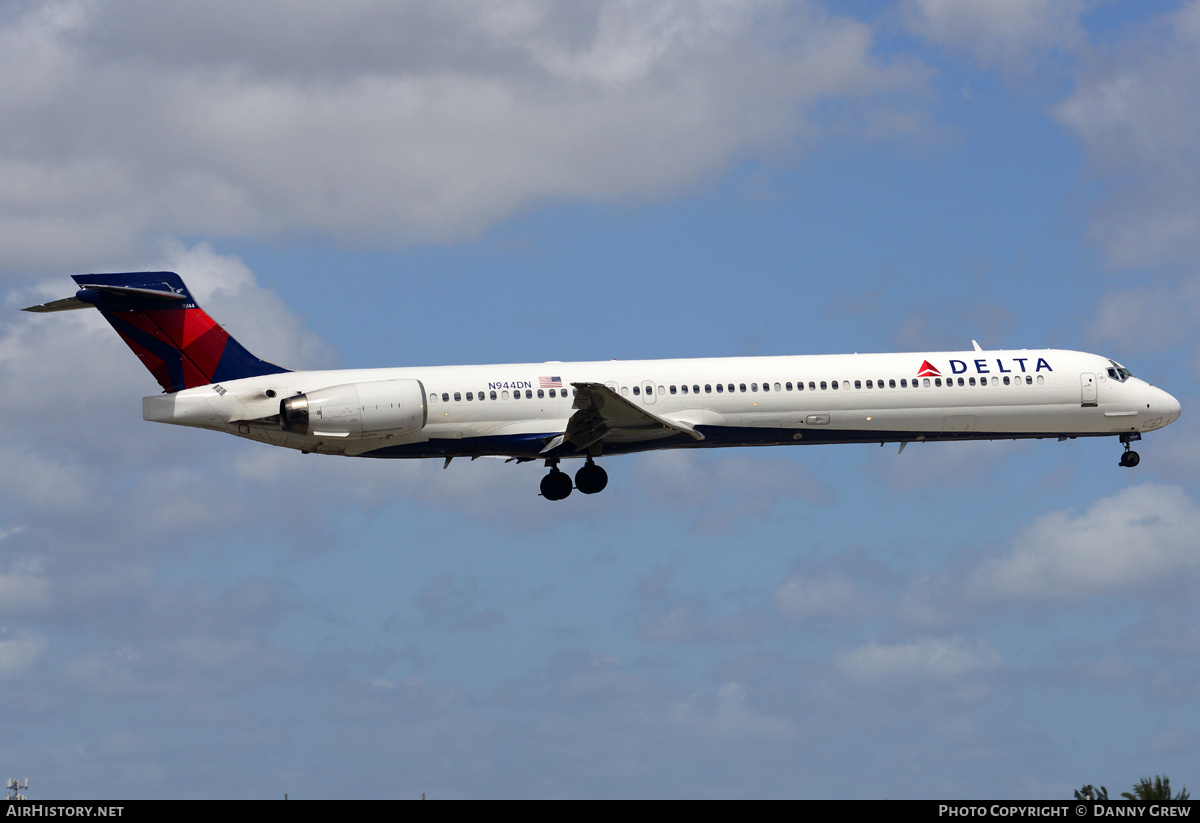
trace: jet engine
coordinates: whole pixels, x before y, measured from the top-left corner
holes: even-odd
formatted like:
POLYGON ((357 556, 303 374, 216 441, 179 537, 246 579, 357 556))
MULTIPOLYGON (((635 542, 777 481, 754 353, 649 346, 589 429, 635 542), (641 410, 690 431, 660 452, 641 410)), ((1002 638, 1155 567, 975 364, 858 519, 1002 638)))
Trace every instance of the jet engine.
POLYGON ((418 431, 427 423, 427 408, 423 384, 417 379, 397 379, 337 385, 293 396, 280 402, 280 424, 283 431, 301 435, 342 437, 360 439, 407 434, 418 431))

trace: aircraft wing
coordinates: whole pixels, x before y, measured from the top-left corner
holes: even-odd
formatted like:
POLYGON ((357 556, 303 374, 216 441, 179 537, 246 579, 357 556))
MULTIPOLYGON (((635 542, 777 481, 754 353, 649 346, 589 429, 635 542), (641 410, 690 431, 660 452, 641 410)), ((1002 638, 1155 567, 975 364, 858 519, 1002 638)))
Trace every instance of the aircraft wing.
POLYGON ((603 383, 572 383, 577 392, 573 406, 575 410, 564 433, 554 438, 543 451, 549 451, 566 443, 581 451, 587 451, 590 447, 605 442, 637 442, 664 438, 684 434, 696 440, 703 440, 704 436, 689 424, 659 416, 621 396, 603 383))

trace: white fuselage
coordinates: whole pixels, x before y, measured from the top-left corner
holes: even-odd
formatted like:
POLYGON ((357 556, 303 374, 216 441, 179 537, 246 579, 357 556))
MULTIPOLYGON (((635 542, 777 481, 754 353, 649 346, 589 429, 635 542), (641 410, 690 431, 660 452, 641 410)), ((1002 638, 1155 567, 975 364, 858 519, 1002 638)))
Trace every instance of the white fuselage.
MULTIPOLYGON (((208 428, 302 451, 362 456, 407 457, 502 455, 521 458, 588 456, 565 447, 547 454, 574 414, 574 384, 602 384, 628 403, 701 436, 626 435, 611 437, 601 446, 604 454, 659 448, 855 442, 1060 437, 1138 434, 1165 426, 1179 417, 1180 405, 1172 396, 1132 376, 1115 362, 1097 355, 1063 350, 976 351, 935 353, 871 354, 545 363, 292 372, 240 379, 143 399, 146 420, 208 428), (334 387, 392 385, 380 381, 419 381, 420 417, 415 431, 317 431, 303 435, 281 429, 279 422, 281 400, 334 387)), ((362 393, 376 404, 385 395, 362 393)))

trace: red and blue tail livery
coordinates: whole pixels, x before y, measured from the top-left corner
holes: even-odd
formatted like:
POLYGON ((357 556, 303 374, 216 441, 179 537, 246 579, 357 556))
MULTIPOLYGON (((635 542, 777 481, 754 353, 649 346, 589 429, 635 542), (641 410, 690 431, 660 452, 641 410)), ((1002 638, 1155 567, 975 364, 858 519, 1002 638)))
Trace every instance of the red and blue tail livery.
POLYGON ((96 307, 168 393, 143 398, 143 418, 149 421, 204 428, 302 452, 374 458, 417 458, 500 457, 518 463, 545 461, 540 491, 547 500, 561 500, 576 490, 588 496, 606 488, 608 475, 598 461, 647 450, 791 445, 897 443, 984 440, 1116 438, 1123 450, 1118 464, 1131 469, 1141 461, 1132 444, 1178 419, 1180 402, 1107 357, 1084 352, 1049 349, 986 351, 973 341, 973 351, 538 363, 292 372, 254 357, 200 309, 176 273, 77 274, 77 295, 27 309, 38 313, 96 307), (582 461, 573 478, 560 468, 560 462, 582 461))
POLYGON ((288 370, 255 357, 235 340, 198 305, 179 276, 171 271, 73 275, 80 291, 73 297, 28 309, 45 312, 93 306, 98 309, 167 393, 243 378, 283 373, 288 370))

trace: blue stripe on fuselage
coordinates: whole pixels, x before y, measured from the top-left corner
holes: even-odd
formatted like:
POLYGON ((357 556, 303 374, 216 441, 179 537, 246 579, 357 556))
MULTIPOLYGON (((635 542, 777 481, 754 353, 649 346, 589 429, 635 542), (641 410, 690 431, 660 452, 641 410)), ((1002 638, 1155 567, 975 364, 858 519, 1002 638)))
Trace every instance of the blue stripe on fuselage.
MULTIPOLYGON (((831 430, 813 427, 801 429, 774 429, 754 427, 724 427, 696 426, 706 438, 701 442, 682 434, 648 441, 625 443, 604 443, 603 455, 607 456, 670 448, 722 448, 785 445, 873 443, 915 441, 933 442, 940 441, 1042 439, 1068 437, 1115 436, 1115 433, 1086 433, 1067 435, 1058 432, 1040 433, 909 431, 831 430)), ((560 433, 486 436, 467 438, 447 438, 390 446, 363 453, 359 456, 377 458, 407 458, 465 456, 496 456, 535 459, 586 456, 567 444, 547 453, 542 453, 545 444, 560 433)))

